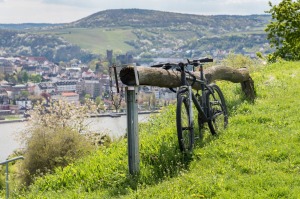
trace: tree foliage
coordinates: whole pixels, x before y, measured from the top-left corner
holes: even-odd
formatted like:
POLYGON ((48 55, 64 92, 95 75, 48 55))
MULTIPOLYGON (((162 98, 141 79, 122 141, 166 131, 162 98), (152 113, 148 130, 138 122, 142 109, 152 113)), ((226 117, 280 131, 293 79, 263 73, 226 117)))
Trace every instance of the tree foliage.
POLYGON ((271 9, 266 12, 271 14, 273 19, 267 26, 266 31, 268 34, 268 38, 272 46, 275 47, 275 52, 268 57, 272 60, 276 59, 276 57, 280 57, 287 60, 300 60, 300 0, 292 1, 294 0, 283 0, 277 5, 273 5, 269 2, 271 9))
POLYGON ((88 124, 85 123, 85 119, 89 116, 90 113, 94 113, 96 110, 96 106, 91 100, 87 99, 84 106, 78 105, 61 100, 57 101, 49 101, 48 105, 41 103, 42 104, 37 104, 34 110, 30 112, 31 117, 29 129, 31 130, 36 128, 43 127, 49 127, 54 129, 57 128, 63 128, 68 127, 78 132, 79 133, 83 133, 86 129, 88 124))

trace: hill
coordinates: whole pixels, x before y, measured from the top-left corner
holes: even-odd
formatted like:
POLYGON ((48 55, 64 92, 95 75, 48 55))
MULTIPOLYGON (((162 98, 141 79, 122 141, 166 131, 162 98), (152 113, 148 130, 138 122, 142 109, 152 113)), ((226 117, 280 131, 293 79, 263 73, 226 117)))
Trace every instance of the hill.
MULTIPOLYGON (((116 10, 108 10, 99 12, 64 26, 64 28, 80 28, 84 29, 99 28, 105 28, 106 31, 122 31, 124 28, 131 31, 135 36, 135 38, 126 38, 123 42, 131 46, 133 53, 138 54, 143 52, 142 57, 155 57, 159 56, 170 57, 180 57, 213 55, 222 57, 224 53, 231 51, 236 53, 249 54, 261 51, 268 54, 270 50, 264 29, 271 18, 269 15, 252 15, 248 16, 228 15, 221 15, 209 16, 185 14, 150 10, 132 9, 118 9, 116 10)), ((76 43, 81 46, 83 44, 76 43)), ((68 36, 65 37, 68 41, 68 36)))
POLYGON ((299 124, 300 90, 300 62, 282 62, 264 66, 258 66, 252 73, 256 88, 257 98, 254 104, 244 101, 241 95, 240 85, 224 82, 218 82, 224 92, 230 112, 229 127, 224 133, 217 137, 213 137, 207 132, 203 140, 198 140, 197 145, 191 157, 184 156, 179 152, 176 135, 175 120, 175 106, 168 106, 159 117, 152 118, 149 123, 140 126, 140 148, 141 164, 140 175, 133 177, 128 175, 126 147, 126 139, 113 144, 107 148, 101 148, 94 154, 63 169, 58 169, 54 173, 38 179, 28 192, 23 193, 23 197, 30 198, 298 198, 300 194, 300 179, 298 178, 300 165, 299 124))
MULTIPOLYGON (((145 60, 151 61, 152 58, 161 57, 178 57, 182 58, 187 57, 199 57, 208 55, 221 58, 230 52, 253 55, 258 51, 265 53, 271 52, 264 30, 265 26, 271 18, 269 15, 252 15, 248 16, 226 15, 207 16, 176 13, 150 10, 132 9, 117 9, 115 10, 105 10, 68 24, 57 24, 47 27, 42 24, 20 24, 20 27, 31 27, 35 30, 29 29, 23 29, 26 33, 30 33, 30 37, 38 36, 42 34, 63 39, 71 45, 77 46, 84 50, 88 51, 92 54, 101 54, 105 57, 107 49, 111 49, 118 54, 124 54, 128 51, 135 56, 145 60)), ((23 46, 23 40, 19 38, 17 45, 33 49, 37 47, 27 44, 23 46)), ((3 51, 14 52, 13 49, 7 51, 7 47, 0 43, 0 49, 3 48, 3 51)), ((40 56, 45 56, 51 60, 51 53, 40 53, 40 56)), ((32 52, 33 56, 38 56, 36 52, 32 52)), ((11 27, 17 29, 16 25, 11 27)))
POLYGON ((248 16, 230 15, 213 15, 209 16, 177 13, 160 11, 139 9, 116 9, 114 10, 109 10, 101 11, 79 20, 66 25, 67 26, 84 28, 101 27, 126 27, 126 26, 139 28, 146 27, 169 27, 181 25, 188 27, 198 26, 204 30, 206 29, 215 28, 226 30, 245 29, 245 30, 250 27, 260 27, 264 26, 266 22, 270 20, 270 15, 252 15, 248 16))

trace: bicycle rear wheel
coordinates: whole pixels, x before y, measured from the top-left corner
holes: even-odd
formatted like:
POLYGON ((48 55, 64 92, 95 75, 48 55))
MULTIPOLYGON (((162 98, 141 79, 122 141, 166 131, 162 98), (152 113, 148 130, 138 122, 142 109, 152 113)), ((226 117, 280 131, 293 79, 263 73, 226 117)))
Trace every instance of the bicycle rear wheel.
POLYGON ((210 85, 211 90, 208 91, 207 98, 208 110, 209 118, 208 125, 211 132, 214 135, 221 133, 227 127, 228 123, 228 113, 227 108, 223 94, 218 86, 214 84, 210 85))
POLYGON ((189 121, 191 120, 190 115, 190 107, 191 105, 189 97, 188 92, 179 93, 181 92, 179 92, 177 96, 177 102, 176 117, 177 133, 179 144, 180 149, 183 153, 184 152, 192 151, 194 142, 194 135, 193 122, 189 121))

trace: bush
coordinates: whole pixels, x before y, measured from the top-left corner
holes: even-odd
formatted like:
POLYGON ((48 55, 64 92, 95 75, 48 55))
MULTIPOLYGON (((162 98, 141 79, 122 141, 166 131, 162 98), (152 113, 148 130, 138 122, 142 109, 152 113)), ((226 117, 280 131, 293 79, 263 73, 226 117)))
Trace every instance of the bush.
POLYGON ((4 176, 5 165, 1 165, 3 166, 0 166, 0 190, 4 189, 5 187, 5 174, 4 176))
POLYGON ((250 57, 242 55, 243 54, 230 54, 221 62, 226 66, 227 66, 235 68, 243 68, 243 67, 247 68, 251 68, 255 66, 256 65, 254 59, 253 61, 250 57))
POLYGON ((88 140, 82 135, 75 131, 68 128, 58 128, 56 129, 44 127, 45 128, 35 129, 32 133, 30 139, 27 140, 26 145, 26 149, 24 152, 24 160, 21 165, 22 176, 21 177, 21 183, 25 183, 25 185, 29 185, 32 181, 34 177, 47 173, 54 170, 54 168, 60 167, 64 167, 79 158, 86 154, 92 150, 92 146, 88 140))

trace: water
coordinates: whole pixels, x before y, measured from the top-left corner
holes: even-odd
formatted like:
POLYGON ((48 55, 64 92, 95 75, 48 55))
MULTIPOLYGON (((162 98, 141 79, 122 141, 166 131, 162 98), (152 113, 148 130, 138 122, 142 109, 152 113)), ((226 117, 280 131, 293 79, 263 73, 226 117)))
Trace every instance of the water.
MULTIPOLYGON (((26 128, 26 122, 18 122, 14 123, 8 123, 0 124, 0 162, 4 161, 13 151, 21 147, 20 143, 16 138, 20 132, 26 128)), ((127 116, 125 115, 123 116, 114 118, 108 117, 90 118, 86 121, 89 123, 89 129, 98 132, 107 133, 113 138, 117 138, 121 136, 125 135, 127 126, 127 116)), ((150 116, 149 114, 143 114, 138 116, 139 122, 143 122, 147 121, 150 116)))

